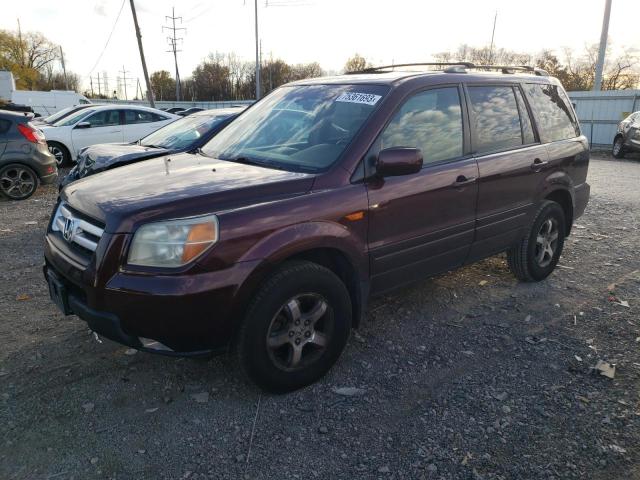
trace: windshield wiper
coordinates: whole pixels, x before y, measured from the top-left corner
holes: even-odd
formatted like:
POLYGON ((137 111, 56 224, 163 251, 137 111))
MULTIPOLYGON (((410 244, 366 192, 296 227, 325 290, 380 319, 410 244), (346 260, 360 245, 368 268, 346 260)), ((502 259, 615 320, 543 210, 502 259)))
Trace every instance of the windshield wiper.
POLYGON ((222 158, 222 160, 249 165, 262 167, 275 169, 280 170, 287 170, 278 164, 266 161, 261 161, 257 160, 244 156, 237 156, 239 157, 226 158, 222 158))
POLYGON ((141 144, 141 146, 151 148, 166 149, 167 147, 159 145, 149 144, 141 144))
POLYGON ((198 147, 194 149, 188 151, 188 153, 191 153, 207 157, 208 158, 215 158, 205 153, 201 147, 198 147))

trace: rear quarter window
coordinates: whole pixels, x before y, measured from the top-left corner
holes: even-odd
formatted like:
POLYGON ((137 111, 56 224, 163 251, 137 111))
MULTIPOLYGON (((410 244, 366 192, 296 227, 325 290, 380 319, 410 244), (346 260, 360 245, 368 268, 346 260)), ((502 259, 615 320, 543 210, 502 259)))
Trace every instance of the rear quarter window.
POLYGON ((525 84, 524 87, 526 95, 531 105, 541 138, 543 142, 552 142, 576 137, 580 135, 579 125, 572 111, 567 97, 563 90, 558 85, 544 84, 525 84))
POLYGON ((2 134, 6 133, 9 129, 11 125, 11 122, 7 120, 1 119, 0 120, 0 134, 2 134))

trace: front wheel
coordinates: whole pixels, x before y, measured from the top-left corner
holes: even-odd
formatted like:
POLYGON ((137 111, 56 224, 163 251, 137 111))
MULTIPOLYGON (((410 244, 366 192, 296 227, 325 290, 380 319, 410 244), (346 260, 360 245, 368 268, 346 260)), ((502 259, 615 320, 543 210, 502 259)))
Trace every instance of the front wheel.
POLYGON ((299 389, 316 381, 326 373, 338 359, 347 342, 350 333, 352 314, 350 296, 343 282, 330 270, 317 264, 304 261, 287 263, 270 277, 261 287, 249 307, 238 335, 237 350, 241 366, 249 378, 265 390, 276 393, 282 393, 299 389))
POLYGON ((533 223, 527 235, 513 248, 507 252, 507 260, 511 271, 519 280, 530 282, 543 280, 552 273, 558 262, 563 248, 566 232, 564 211, 558 203, 551 201, 544 201, 538 210, 533 223))
POLYGON ((616 158, 623 158, 625 154, 624 142, 623 138, 620 136, 614 140, 614 143, 612 149, 612 155, 616 158))

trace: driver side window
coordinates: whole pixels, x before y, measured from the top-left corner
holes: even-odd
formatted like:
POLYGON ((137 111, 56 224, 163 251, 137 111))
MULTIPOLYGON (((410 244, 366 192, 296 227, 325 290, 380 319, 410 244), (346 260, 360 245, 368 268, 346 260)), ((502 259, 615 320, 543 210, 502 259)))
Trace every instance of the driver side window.
POLYGON ((119 110, 105 110, 96 113, 83 120, 90 123, 92 128, 108 126, 119 125, 120 121, 119 116, 119 110))
POLYGON ((452 159, 462 156, 463 150, 463 137, 462 116, 459 93, 457 87, 446 87, 421 92, 408 99, 396 113, 379 138, 379 150, 394 147, 412 147, 421 149, 426 164, 452 159))
POLYGON ((365 157, 364 173, 367 177, 373 175, 378 155, 381 150, 394 147, 402 147, 419 148, 423 155, 423 166, 440 161, 454 159, 463 156, 463 134, 462 113, 459 92, 457 87, 443 87, 420 92, 409 98, 394 115, 383 131, 374 143, 365 157))

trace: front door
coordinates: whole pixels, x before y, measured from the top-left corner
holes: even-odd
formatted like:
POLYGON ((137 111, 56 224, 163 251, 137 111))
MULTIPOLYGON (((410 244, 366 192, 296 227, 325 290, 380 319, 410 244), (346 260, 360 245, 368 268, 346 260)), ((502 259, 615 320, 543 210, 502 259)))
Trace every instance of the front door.
POLYGON ((72 140, 74 148, 77 151, 84 147, 96 144, 109 143, 118 143, 123 141, 123 130, 120 121, 119 110, 102 110, 95 113, 82 120, 81 124, 88 122, 90 125, 84 128, 79 128, 77 124, 72 131, 72 140))
POLYGON ((461 90, 457 85, 426 90, 414 94, 405 101, 378 138, 366 158, 368 166, 373 166, 380 150, 393 147, 414 147, 422 150, 424 161, 423 169, 417 174, 380 179, 370 175, 374 172, 367 172, 367 176, 374 179, 367 183, 369 202, 369 242, 372 282, 371 291, 376 293, 462 265, 468 254, 474 235, 478 171, 476 161, 468 153, 468 143, 465 138, 466 126, 461 90))

